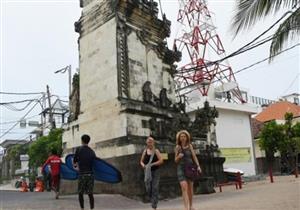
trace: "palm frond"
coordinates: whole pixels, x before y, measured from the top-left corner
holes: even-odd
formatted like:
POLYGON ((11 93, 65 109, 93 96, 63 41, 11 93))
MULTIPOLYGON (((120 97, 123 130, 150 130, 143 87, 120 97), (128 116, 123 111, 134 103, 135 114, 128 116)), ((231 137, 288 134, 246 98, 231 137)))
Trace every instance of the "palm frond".
POLYGON ((274 34, 270 49, 270 53, 269 62, 272 61, 276 54, 281 51, 283 47, 288 41, 289 40, 293 40, 296 36, 300 34, 300 8, 299 8, 294 12, 282 23, 274 34))
POLYGON ((270 14, 275 13, 281 9, 282 8, 289 8, 291 9, 296 4, 298 0, 237 0, 236 13, 234 16, 232 24, 233 32, 238 33, 243 29, 247 29, 251 27, 255 23, 262 18, 270 14))

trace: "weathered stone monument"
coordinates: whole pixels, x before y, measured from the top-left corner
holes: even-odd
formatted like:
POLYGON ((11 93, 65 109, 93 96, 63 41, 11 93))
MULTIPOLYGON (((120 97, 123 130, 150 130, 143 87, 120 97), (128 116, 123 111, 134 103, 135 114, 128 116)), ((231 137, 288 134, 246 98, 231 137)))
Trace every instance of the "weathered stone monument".
MULTIPOLYGON (((157 146, 164 155, 165 160, 161 170, 161 177, 160 192, 162 197, 174 197, 180 194, 174 159, 175 133, 181 129, 189 129, 193 135, 198 135, 197 125, 199 118, 192 122, 186 113, 184 101, 176 103, 175 98, 175 88, 173 76, 175 69, 174 62, 181 60, 181 53, 168 49, 165 39, 170 33, 170 22, 164 15, 162 19, 158 19, 158 12, 157 3, 151 0, 81 0, 82 14, 79 21, 75 23, 75 29, 80 35, 78 40, 80 64, 79 81, 77 75, 73 82, 73 90, 70 100, 70 111, 69 128, 64 132, 63 145, 65 154, 74 152, 74 148, 80 145, 80 135, 89 134, 92 139, 90 145, 95 151, 98 156, 113 164, 122 172, 124 182, 114 185, 97 183, 96 192, 118 193, 135 198, 142 198, 145 194, 143 179, 143 172, 139 165, 140 156, 145 146, 146 137, 151 134, 158 141, 157 146)), ((203 157, 203 162, 209 157, 203 157)))
MULTIPOLYGON (((145 0, 81 0, 82 14, 79 21, 75 23, 75 29, 80 35, 78 40, 80 64, 80 85, 74 85, 71 101, 71 115, 69 127, 64 133, 63 139, 64 153, 73 152, 74 148, 80 145, 80 136, 85 133, 91 136, 91 146, 99 157, 106 159, 120 169, 123 175, 123 183, 115 185, 103 185, 97 191, 119 193, 132 197, 144 195, 142 172, 139 166, 140 155, 145 145, 146 136, 153 134, 160 141, 167 140, 167 136, 175 136, 171 131, 165 132, 171 121, 167 125, 165 120, 172 119, 174 110, 178 111, 179 107, 175 103, 175 90, 172 75, 175 68, 173 63, 181 57, 180 52, 174 52, 168 49, 165 40, 170 34, 170 21, 165 18, 159 19, 157 3, 145 0)), ((165 145, 162 149, 165 153, 173 151, 174 145, 164 141, 161 145, 165 145)), ((176 175, 175 167, 171 172, 176 175)))

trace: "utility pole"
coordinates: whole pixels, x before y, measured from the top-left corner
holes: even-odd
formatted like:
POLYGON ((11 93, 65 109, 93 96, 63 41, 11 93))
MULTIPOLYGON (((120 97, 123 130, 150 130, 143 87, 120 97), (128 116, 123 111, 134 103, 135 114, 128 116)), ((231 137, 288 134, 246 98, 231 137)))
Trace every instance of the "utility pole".
POLYGON ((69 77, 68 75, 69 79, 69 98, 71 96, 72 90, 72 67, 70 64, 68 67, 68 73, 69 77))
POLYGON ((49 103, 49 115, 50 129, 54 128, 53 117, 52 108, 51 101, 51 97, 50 92, 48 84, 46 87, 47 87, 48 105, 49 103))
POLYGON ((46 105, 45 99, 46 97, 45 98, 45 93, 43 93, 41 105, 42 106, 41 121, 41 134, 43 137, 44 133, 45 123, 45 119, 44 114, 46 113, 44 113, 46 105))
POLYGON ((60 73, 65 73, 67 70, 68 72, 69 88, 69 97, 71 96, 72 88, 72 66, 70 65, 67 66, 54 72, 55 74, 60 73))

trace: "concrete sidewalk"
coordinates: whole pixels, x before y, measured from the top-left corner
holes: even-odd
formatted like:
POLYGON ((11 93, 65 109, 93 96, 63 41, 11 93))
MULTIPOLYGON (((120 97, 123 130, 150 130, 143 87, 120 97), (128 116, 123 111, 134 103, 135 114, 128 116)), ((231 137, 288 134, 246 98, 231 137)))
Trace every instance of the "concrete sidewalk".
MULTIPOLYGON (((194 196, 194 206, 196 210, 296 210, 300 209, 300 178, 296 179, 292 176, 285 176, 281 177, 274 177, 275 183, 271 184, 268 180, 246 183, 241 190, 236 190, 234 186, 227 186, 223 188, 223 192, 206 195, 200 195, 194 196)), ((49 192, 37 193, 29 192, 25 193, 10 191, 0 191, 0 210, 12 210, 16 209, 23 210, 50 210, 54 209, 67 210, 80 209, 76 195, 61 196, 59 200, 54 200, 54 194, 49 192)), ((151 210, 150 204, 145 204, 141 202, 129 199, 120 195, 105 195, 95 195, 95 210, 151 210)), ((164 201, 159 201, 158 210, 183 210, 182 198, 180 198, 164 201)), ((88 208, 88 199, 85 195, 85 204, 88 208)))
POLYGON ((0 191, 17 191, 19 190, 12 185, 14 184, 3 184, 1 185, 0 186, 0 191))

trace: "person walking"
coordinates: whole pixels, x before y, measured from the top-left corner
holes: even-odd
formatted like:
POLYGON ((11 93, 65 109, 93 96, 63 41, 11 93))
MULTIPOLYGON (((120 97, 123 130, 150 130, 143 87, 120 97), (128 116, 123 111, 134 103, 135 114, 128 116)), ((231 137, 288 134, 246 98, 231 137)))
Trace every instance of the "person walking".
POLYGON ((191 137, 188 131, 184 130, 182 130, 177 133, 176 138, 175 158, 175 162, 177 165, 177 174, 178 178, 181 188, 182 194, 185 210, 195 210, 193 207, 193 180, 187 178, 184 172, 186 163, 187 164, 189 164, 193 163, 197 165, 197 169, 198 173, 201 173, 201 168, 198 160, 192 145, 191 142, 191 137))
POLYGON ((94 184, 93 165, 93 161, 94 161, 96 157, 95 153, 88 145, 90 141, 90 136, 85 134, 86 135, 82 135, 81 140, 82 145, 76 149, 73 161, 73 167, 79 171, 78 186, 78 196, 79 202, 81 209, 84 209, 84 193, 85 193, 89 196, 90 209, 94 209, 94 199, 93 192, 94 184))
POLYGON ((141 157, 140 162, 141 167, 145 170, 145 179, 144 177, 146 191, 150 199, 153 210, 156 210, 158 202, 159 189, 159 185, 160 175, 159 168, 163 161, 161 154, 159 150, 155 148, 155 142, 153 138, 149 136, 146 141, 147 146, 146 148, 143 152, 141 157))
POLYGON ((42 168, 42 174, 44 171, 46 166, 50 168, 51 182, 51 187, 52 189, 55 193, 55 198, 58 199, 59 197, 60 176, 60 166, 62 162, 58 154, 56 149, 52 149, 51 152, 51 154, 43 165, 42 168))

